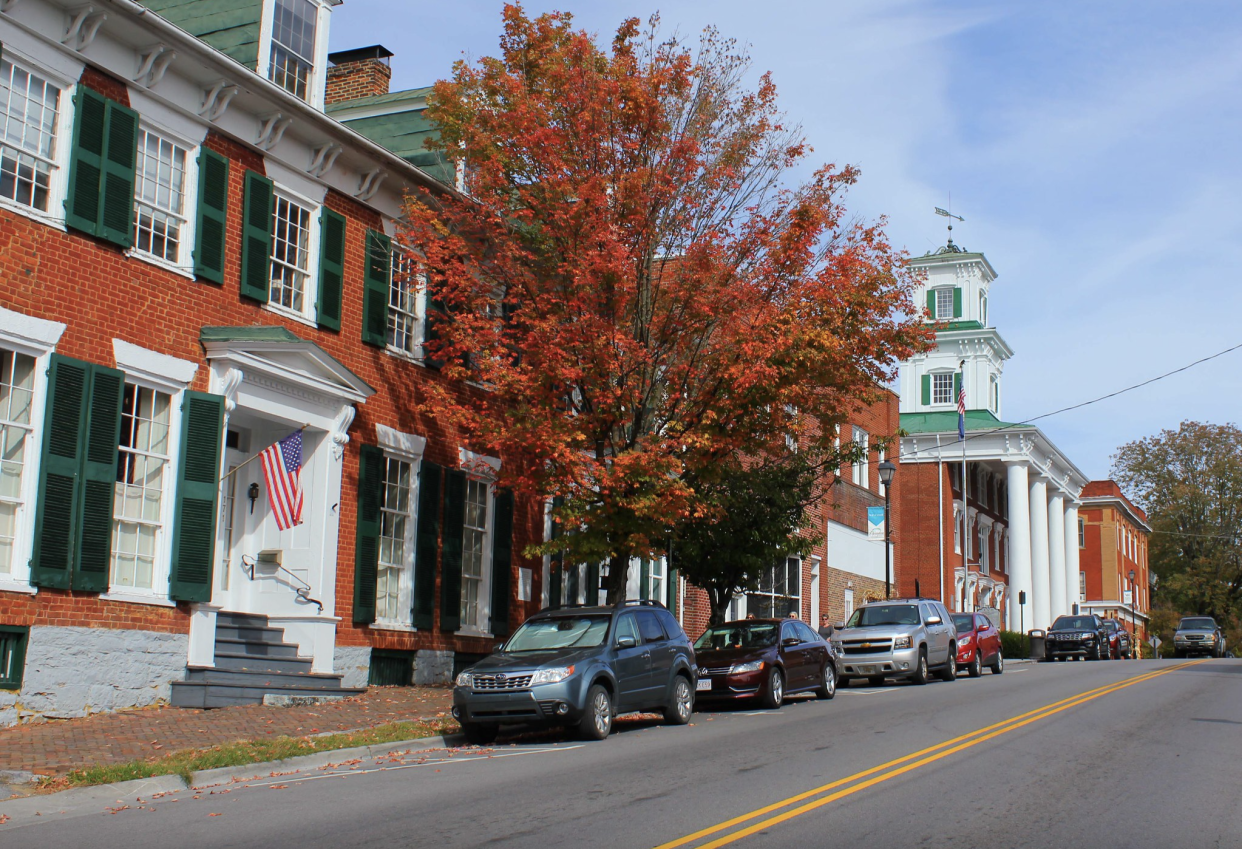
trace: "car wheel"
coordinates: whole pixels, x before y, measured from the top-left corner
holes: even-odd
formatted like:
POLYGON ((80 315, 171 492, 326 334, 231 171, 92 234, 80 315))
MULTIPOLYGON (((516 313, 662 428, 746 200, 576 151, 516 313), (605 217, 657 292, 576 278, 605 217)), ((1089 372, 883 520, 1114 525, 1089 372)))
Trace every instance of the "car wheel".
POLYGON ((994 662, 990 667, 992 673, 998 675, 1003 673, 1004 669, 1004 662, 1003 653, 998 651, 994 662))
POLYGON ((882 687, 885 681, 884 676, 872 676, 867 679, 868 685, 872 687, 882 687))
POLYGON ((834 664, 830 662, 822 669, 822 683, 815 691, 816 696, 820 699, 832 699, 835 695, 837 684, 837 678, 834 664))
POLYGON ((679 674, 674 681, 672 693, 672 702, 664 711, 664 718, 667 723, 677 725, 684 725, 689 722, 693 711, 693 692, 687 679, 679 674))
POLYGON ((1104 654, 1102 646, 1097 643, 1094 647, 1093 652, 1092 659, 1098 661, 1104 659, 1104 654))
POLYGON ((974 678, 982 677, 982 660, 980 651, 977 648, 972 659, 968 665, 967 670, 969 677, 974 678))
POLYGON ((928 681, 929 676, 926 649, 922 648, 919 652, 915 670, 911 678, 912 683, 919 685, 925 685, 928 681))
POLYGON ((957 676, 956 646, 950 646, 948 659, 939 674, 940 680, 947 682, 952 682, 956 680, 957 676))
POLYGON ((761 704, 768 709, 779 709, 783 701, 784 691, 784 681, 782 672, 778 667, 773 666, 770 673, 767 691, 760 698, 761 704))
POLYGON ((494 742, 498 734, 499 725, 486 725, 462 722, 461 726, 464 736, 469 744, 477 746, 486 746, 494 742))
POLYGON ((584 739, 593 740, 603 740, 610 734, 613 717, 613 708, 611 696, 606 688, 600 684, 593 684, 589 690, 586 702, 586 709, 579 725, 579 730, 584 739))

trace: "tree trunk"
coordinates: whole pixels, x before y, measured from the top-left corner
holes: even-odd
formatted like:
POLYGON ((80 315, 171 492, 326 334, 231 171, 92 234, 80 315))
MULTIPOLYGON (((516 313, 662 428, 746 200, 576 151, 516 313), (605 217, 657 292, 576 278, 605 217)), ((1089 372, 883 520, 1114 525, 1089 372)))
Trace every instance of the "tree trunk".
POLYGON ((708 592, 711 609, 709 623, 710 627, 721 625, 725 620, 725 614, 734 594, 731 588, 722 589, 714 588, 708 592))
POLYGON ((628 581, 629 555, 616 554, 609 560, 609 567, 607 601, 607 605, 616 605, 626 600, 626 589, 628 581))

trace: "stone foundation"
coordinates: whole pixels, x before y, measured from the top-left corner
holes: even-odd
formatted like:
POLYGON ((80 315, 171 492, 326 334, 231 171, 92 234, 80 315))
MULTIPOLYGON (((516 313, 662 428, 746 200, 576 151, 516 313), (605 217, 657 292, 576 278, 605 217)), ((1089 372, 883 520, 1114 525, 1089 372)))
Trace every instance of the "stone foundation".
POLYGON ((416 652, 414 675, 414 684, 419 685, 442 685, 451 684, 453 679, 454 652, 450 651, 422 649, 416 652))
POLYGON ((334 672, 343 675, 342 686, 348 688, 363 688, 369 685, 371 647, 346 646, 336 645, 334 649, 334 672))

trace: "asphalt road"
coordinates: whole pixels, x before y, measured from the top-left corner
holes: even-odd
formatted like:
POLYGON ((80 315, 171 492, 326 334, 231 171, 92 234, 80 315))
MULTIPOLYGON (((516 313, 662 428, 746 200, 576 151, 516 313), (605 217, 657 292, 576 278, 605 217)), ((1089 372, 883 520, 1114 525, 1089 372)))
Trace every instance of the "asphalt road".
POLYGON ((797 699, 778 711, 736 710, 697 714, 691 727, 664 727, 653 721, 621 721, 608 741, 585 744, 557 735, 528 736, 485 750, 428 751, 168 796, 76 804, 48 796, 47 810, 0 825, 2 849, 255 847, 668 847, 942 847, 1127 849, 1242 846, 1242 756, 1242 660, 1146 661, 1010 665, 1003 676, 840 691, 833 702, 797 699))

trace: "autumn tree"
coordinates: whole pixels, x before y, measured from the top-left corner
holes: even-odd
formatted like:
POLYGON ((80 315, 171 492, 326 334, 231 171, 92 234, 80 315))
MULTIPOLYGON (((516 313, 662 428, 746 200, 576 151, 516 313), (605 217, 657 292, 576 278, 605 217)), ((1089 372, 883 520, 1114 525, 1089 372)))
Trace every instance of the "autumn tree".
POLYGON ((1184 614, 1212 615, 1224 626, 1235 621, 1242 606, 1242 452, 1242 432, 1236 426, 1183 422, 1176 431, 1170 430, 1122 446, 1113 459, 1113 477, 1147 513, 1153 531, 1149 548, 1149 564, 1159 577, 1159 593, 1184 614))
POLYGON ((569 562, 609 562, 609 601, 623 599, 630 557, 663 554, 669 526, 713 510, 693 488, 701 470, 739 453, 759 455, 794 433, 825 445, 848 410, 868 402, 901 361, 925 345, 929 334, 910 298, 913 282, 879 224, 848 220, 841 197, 858 176, 853 167, 801 169, 811 150, 778 110, 775 87, 767 74, 748 87, 749 61, 740 47, 709 29, 695 46, 660 34, 657 21, 626 20, 605 47, 559 12, 529 18, 519 5, 505 7, 499 56, 458 63, 428 98, 427 116, 441 129, 433 147, 457 165, 465 185, 462 193, 411 197, 401 238, 422 255, 429 294, 428 358, 441 363, 446 380, 427 389, 423 409, 467 434, 473 448, 501 456, 500 484, 526 494, 560 497, 557 513, 569 562))

